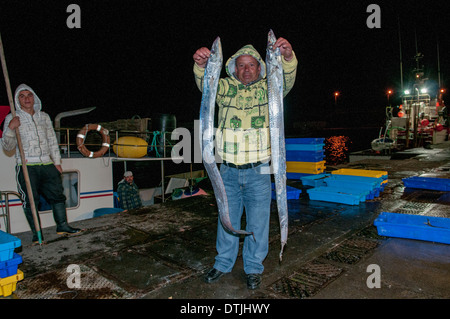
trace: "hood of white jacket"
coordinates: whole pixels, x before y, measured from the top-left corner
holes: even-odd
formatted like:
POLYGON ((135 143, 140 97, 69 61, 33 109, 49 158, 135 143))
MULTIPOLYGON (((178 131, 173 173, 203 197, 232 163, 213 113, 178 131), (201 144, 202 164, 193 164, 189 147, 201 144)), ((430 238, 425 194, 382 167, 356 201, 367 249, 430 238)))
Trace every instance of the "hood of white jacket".
POLYGON ((22 84, 18 86, 15 92, 15 106, 17 110, 22 110, 19 100, 19 96, 20 92, 26 90, 32 92, 34 96, 34 107, 33 105, 34 110, 36 113, 40 111, 41 111, 42 105, 41 101, 32 88, 25 84, 22 84))

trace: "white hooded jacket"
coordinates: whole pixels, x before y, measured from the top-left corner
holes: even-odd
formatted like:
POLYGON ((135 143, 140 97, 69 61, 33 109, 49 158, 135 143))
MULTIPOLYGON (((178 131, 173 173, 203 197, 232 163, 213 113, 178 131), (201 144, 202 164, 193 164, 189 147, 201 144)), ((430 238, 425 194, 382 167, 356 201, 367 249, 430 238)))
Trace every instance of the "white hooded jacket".
MULTIPOLYGON (((41 110, 42 106, 41 101, 34 91, 28 85, 22 84, 16 89, 15 96, 16 115, 20 117, 20 123, 19 130, 27 165, 40 164, 46 164, 53 163, 56 165, 61 165, 61 157, 58 143, 54 129, 49 115, 41 110), (28 113, 22 110, 18 97, 20 92, 25 90, 32 92, 34 96, 34 108, 35 114, 32 116, 28 113)), ((22 163, 19 150, 18 149, 16 135, 14 130, 9 129, 8 125, 12 119, 12 114, 8 114, 5 119, 3 136, 1 140, 4 149, 10 151, 16 148, 16 155, 17 165, 22 163)))

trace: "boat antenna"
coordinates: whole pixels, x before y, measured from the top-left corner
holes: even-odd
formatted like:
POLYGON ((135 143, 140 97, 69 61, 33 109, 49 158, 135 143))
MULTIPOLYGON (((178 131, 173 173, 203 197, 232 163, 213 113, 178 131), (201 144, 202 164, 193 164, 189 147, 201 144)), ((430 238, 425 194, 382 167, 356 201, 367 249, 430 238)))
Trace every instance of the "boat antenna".
POLYGON ((441 81, 440 64, 439 47, 439 39, 437 35, 437 63, 438 73, 438 77, 439 89, 441 89, 441 81))
MULTIPOLYGON (((418 46, 417 33, 417 29, 415 29, 415 43, 416 53, 416 57, 418 54, 418 46)), ((419 69, 419 64, 418 59, 416 59, 417 65, 417 69, 419 69)))
POLYGON ((401 37, 400 20, 399 15, 398 17, 398 29, 399 45, 399 49, 400 67, 400 72, 401 88, 401 92, 404 92, 403 77, 403 73, 402 56, 402 50, 401 37))

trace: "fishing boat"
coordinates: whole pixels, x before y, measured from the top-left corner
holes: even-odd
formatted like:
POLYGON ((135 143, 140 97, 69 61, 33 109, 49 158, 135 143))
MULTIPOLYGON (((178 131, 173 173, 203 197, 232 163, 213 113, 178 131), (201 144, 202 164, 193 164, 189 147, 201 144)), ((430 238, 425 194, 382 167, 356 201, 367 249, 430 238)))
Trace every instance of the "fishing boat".
MULTIPOLYGON (((425 76, 424 66, 420 63, 424 55, 416 50, 416 54, 414 58, 416 62, 416 67, 412 70, 413 80, 404 88, 403 81, 402 66, 400 67, 401 81, 401 103, 397 106, 393 106, 389 104, 386 108, 386 119, 385 126, 380 128, 379 136, 371 141, 371 149, 350 153, 349 157, 350 162, 368 158, 387 159, 391 159, 394 154, 396 156, 406 150, 410 150, 416 148, 432 148, 432 145, 440 144, 448 140, 450 131, 449 122, 449 111, 444 101, 443 97, 446 92, 442 87, 439 64, 439 54, 438 57, 438 81, 432 80, 425 76)), ((393 92, 390 89, 387 93, 388 103, 393 92)), ((411 151, 407 154, 413 154, 411 151)))
MULTIPOLYGON (((136 130, 132 131, 123 129, 109 130, 98 129, 88 135, 83 143, 84 149, 91 149, 97 155, 89 157, 90 151, 82 153, 79 146, 79 135, 83 129, 60 129, 59 120, 63 117, 75 115, 90 111, 84 109, 72 111, 64 114, 58 114, 55 119, 55 130, 60 143, 63 170, 62 177, 66 201, 68 223, 96 217, 106 213, 112 213, 122 211, 119 207, 117 195, 114 190, 130 162, 154 163, 151 175, 154 181, 155 187, 140 188, 140 196, 144 206, 152 205, 158 197, 158 202, 165 201, 174 189, 189 186, 189 178, 202 176, 203 171, 192 171, 192 166, 185 164, 181 169, 186 172, 170 175, 165 170, 166 163, 183 159, 171 156, 170 149, 166 152, 166 148, 172 147, 166 144, 171 132, 160 131, 136 130), (102 145, 99 139, 104 139, 107 134, 111 139, 111 147, 102 145), (153 145, 145 140, 154 141, 161 137, 161 132, 164 137, 160 140, 161 144, 153 145), (162 147, 161 154, 155 155, 156 147, 162 147), (126 137, 126 145, 120 137, 126 137)), ((0 229, 13 234, 30 230, 22 208, 22 202, 17 187, 15 172, 16 161, 15 150, 10 153, 0 149, 0 196, 0 229)), ((51 208, 42 196, 39 205, 39 213, 42 229, 55 225, 51 208)), ((107 124, 103 125, 108 128, 107 124)))

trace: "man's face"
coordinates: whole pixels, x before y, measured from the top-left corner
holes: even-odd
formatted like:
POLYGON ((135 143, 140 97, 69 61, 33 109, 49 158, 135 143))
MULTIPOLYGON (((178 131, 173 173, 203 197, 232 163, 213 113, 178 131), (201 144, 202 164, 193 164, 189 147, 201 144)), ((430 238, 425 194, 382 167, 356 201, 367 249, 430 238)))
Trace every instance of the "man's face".
POLYGON ((124 177, 125 181, 130 184, 133 183, 133 176, 128 176, 124 177))
POLYGON ((27 90, 26 90, 19 92, 19 102, 23 110, 29 113, 33 111, 34 103, 34 97, 33 93, 27 90))
POLYGON ((244 84, 248 84, 257 80, 259 76, 261 71, 261 67, 257 60, 253 57, 249 55, 241 55, 236 60, 236 75, 239 80, 244 84))

